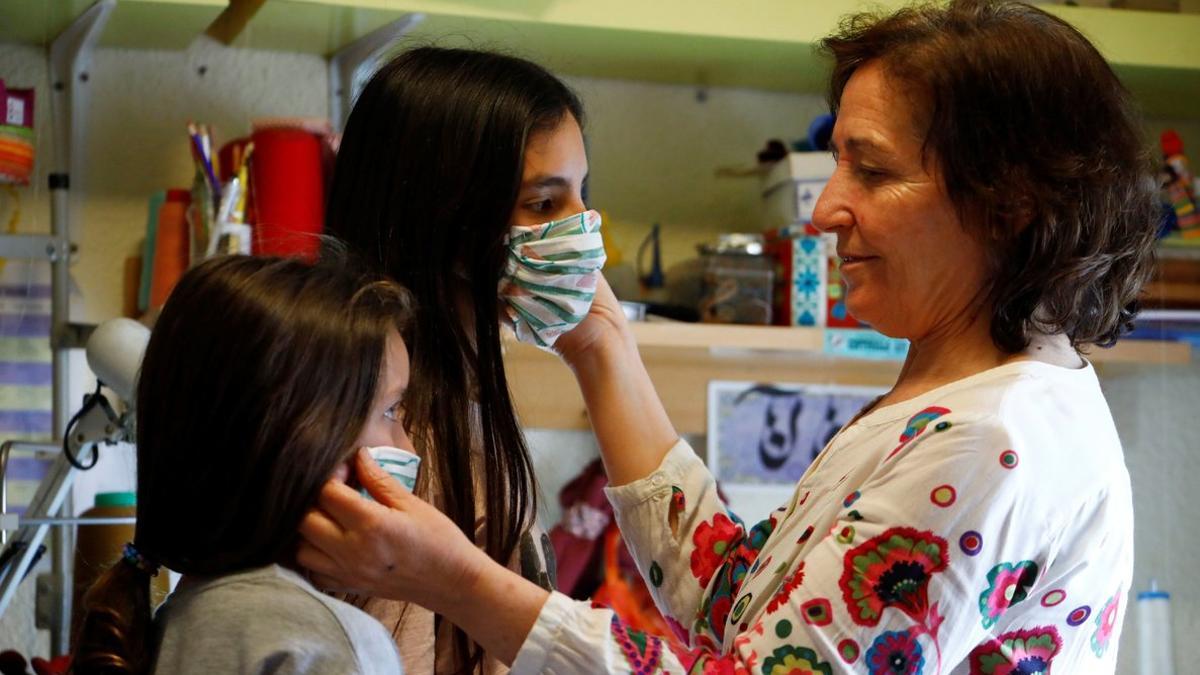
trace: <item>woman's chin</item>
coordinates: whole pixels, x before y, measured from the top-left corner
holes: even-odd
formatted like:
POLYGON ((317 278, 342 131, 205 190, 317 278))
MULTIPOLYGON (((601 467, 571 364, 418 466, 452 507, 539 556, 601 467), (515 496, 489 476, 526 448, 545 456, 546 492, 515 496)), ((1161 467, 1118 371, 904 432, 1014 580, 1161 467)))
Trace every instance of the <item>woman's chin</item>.
POLYGON ((885 310, 883 301, 850 293, 846 300, 846 308, 848 316, 888 337, 903 337, 903 332, 896 324, 895 317, 885 310))

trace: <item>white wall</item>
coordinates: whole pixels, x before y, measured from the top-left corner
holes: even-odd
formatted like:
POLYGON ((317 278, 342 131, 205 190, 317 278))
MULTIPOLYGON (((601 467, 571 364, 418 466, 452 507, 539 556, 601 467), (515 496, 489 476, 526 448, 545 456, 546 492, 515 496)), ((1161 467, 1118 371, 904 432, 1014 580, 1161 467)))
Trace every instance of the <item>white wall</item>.
MULTIPOLYGON (((250 118, 275 115, 325 116, 326 70, 319 57, 196 46, 183 53, 100 49, 95 58, 88 150, 91 162, 81 183, 86 196, 82 222, 74 236, 81 250, 73 271, 79 294, 72 318, 96 322, 119 314, 123 259, 135 252, 145 227, 147 198, 152 191, 188 184, 192 176, 183 127, 190 118, 216 125, 219 141, 246 132, 250 118)), ((714 177, 717 167, 752 164, 755 151, 770 137, 802 137, 810 119, 824 109, 819 97, 712 88, 701 102, 695 88, 568 77, 582 95, 588 110, 592 203, 607 212, 614 239, 628 260, 653 221, 663 223, 667 265, 693 255, 695 244, 722 231, 757 229, 757 181, 714 177)), ((1200 627, 1200 598, 1189 573, 1200 552, 1188 502, 1200 458, 1200 430, 1194 413, 1200 401, 1200 367, 1185 369, 1145 369, 1115 375, 1105 382, 1126 447, 1137 502, 1138 588, 1152 575, 1175 594, 1176 641, 1181 665, 1187 641, 1200 627)), ((44 174, 51 153, 45 61, 41 49, 0 44, 0 75, 13 86, 38 85, 40 178, 24 194, 23 231, 49 231, 44 174)), ((554 503, 558 489, 595 451, 587 435, 541 431, 531 434, 546 500, 554 503)), ((130 452, 117 450, 106 454, 106 469, 85 475, 79 488, 81 504, 96 490, 131 486, 134 466, 130 452)), ((16 644, 28 650, 33 633, 28 626, 29 594, 0 621, 0 649, 16 644)), ((1200 123, 1178 125, 1200 163, 1200 123)), ((1123 672, 1131 672, 1135 632, 1129 629, 1122 647, 1123 672)), ((81 364, 77 395, 89 385, 81 364)))
POLYGON ((1137 619, 1136 592, 1148 589, 1151 579, 1157 579, 1160 588, 1171 593, 1175 662, 1179 675, 1195 673, 1195 636, 1200 633, 1200 587, 1195 578, 1196 556, 1200 554, 1200 530, 1197 526, 1196 476, 1200 475, 1200 426, 1195 415, 1200 406, 1200 360, 1185 368, 1149 367, 1136 371, 1112 372, 1102 383, 1120 433, 1133 486, 1135 513, 1135 578, 1121 646, 1119 673, 1137 673, 1137 619))

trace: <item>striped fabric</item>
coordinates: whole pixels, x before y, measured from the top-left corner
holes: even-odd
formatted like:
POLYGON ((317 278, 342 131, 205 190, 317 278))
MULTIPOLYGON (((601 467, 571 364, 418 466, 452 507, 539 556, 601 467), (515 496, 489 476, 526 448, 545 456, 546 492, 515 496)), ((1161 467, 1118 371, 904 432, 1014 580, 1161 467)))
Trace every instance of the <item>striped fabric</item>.
POLYGON ((500 293, 519 340, 549 349, 559 337, 583 320, 593 302, 599 271, 607 260, 600 231, 601 217, 597 211, 590 210, 568 218, 535 226, 512 228, 508 243, 509 251, 505 278, 501 282, 500 293))
MULTIPOLYGON (((24 440, 42 442, 50 439, 52 430, 52 386, 50 337, 50 271, 48 265, 8 259, 0 269, 0 440, 24 440)), ((48 461, 40 460, 23 453, 14 453, 10 460, 7 477, 9 510, 21 514, 36 490, 49 465, 48 461)))

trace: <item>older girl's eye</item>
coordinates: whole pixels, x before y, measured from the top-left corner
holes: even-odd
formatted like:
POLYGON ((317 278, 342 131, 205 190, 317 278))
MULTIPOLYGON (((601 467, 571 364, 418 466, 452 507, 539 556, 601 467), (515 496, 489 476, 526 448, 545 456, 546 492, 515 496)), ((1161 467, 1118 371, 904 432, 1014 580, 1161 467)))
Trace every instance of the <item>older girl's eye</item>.
POLYGON ((532 212, 537 213, 547 213, 553 208, 553 202, 549 199, 544 199, 538 201, 526 203, 526 208, 532 212))

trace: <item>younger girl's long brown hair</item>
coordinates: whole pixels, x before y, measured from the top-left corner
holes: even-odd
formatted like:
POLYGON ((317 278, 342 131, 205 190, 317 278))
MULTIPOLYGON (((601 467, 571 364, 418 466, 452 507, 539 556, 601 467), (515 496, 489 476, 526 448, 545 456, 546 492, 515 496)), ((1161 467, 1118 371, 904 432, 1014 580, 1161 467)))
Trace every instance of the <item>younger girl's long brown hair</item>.
MULTIPOLYGON (((205 262, 184 275, 165 306, 146 349, 137 390, 138 515, 134 545, 147 557, 172 570, 188 575, 220 575, 289 560, 300 520, 338 463, 347 458, 373 404, 389 334, 404 328, 411 310, 406 292, 391 283, 352 272, 345 263, 312 265, 295 260, 233 256, 205 262)), ((117 563, 84 596, 85 613, 72 667, 74 673, 144 673, 152 669, 154 657, 148 575, 131 564, 117 563)))

